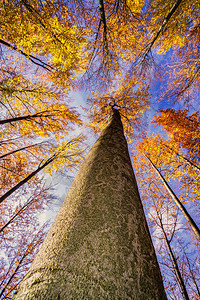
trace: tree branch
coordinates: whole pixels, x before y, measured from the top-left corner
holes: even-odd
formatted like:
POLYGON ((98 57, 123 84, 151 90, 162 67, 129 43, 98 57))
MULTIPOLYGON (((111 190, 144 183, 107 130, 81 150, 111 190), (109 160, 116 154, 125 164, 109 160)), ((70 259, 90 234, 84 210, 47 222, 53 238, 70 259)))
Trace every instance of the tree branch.
POLYGON ((38 58, 34 57, 33 55, 29 55, 24 52, 16 47, 1 39, 0 40, 0 44, 4 44, 3 45, 8 47, 11 48, 11 49, 16 51, 27 58, 28 59, 33 63, 38 66, 39 66, 43 68, 50 72, 53 70, 53 67, 47 64, 38 58))

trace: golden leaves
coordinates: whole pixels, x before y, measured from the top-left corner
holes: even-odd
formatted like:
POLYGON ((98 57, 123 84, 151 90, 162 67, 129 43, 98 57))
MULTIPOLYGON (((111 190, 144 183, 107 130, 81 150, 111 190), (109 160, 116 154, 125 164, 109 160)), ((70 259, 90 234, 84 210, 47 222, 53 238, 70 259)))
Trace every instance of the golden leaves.
POLYGON ((111 106, 115 106, 119 109, 124 127, 125 134, 130 141, 134 133, 134 127, 139 126, 140 122, 140 118, 149 105, 149 100, 151 96, 148 85, 142 80, 139 83, 135 77, 135 82, 133 79, 128 82, 124 83, 122 82, 118 89, 114 90, 109 93, 104 93, 103 95, 95 93, 93 93, 93 97, 87 100, 88 103, 91 108, 89 115, 89 119, 90 121, 89 126, 92 127, 95 132, 97 132, 106 126, 107 119, 111 106))
MULTIPOLYGON (((36 1, 23 1, 17 5, 14 1, 5 1, 0 5, 1 39, 10 44, 10 48, 15 50, 24 55, 34 63, 39 66, 41 66, 50 71, 46 73, 46 78, 52 81, 55 85, 59 84, 68 89, 74 71, 80 71, 79 63, 82 56, 82 49, 85 40, 84 35, 84 30, 80 29, 60 16, 60 8, 52 4, 48 5, 45 2, 41 8, 36 1)), ((64 12, 66 18, 68 18, 68 14, 64 12)))
POLYGON ((164 110, 160 110, 160 115, 155 116, 153 120, 154 124, 162 125, 166 131, 170 134, 172 143, 177 144, 181 147, 185 148, 191 157, 197 156, 198 158, 200 152, 199 141, 200 131, 199 124, 200 126, 199 117, 199 111, 195 112, 188 116, 188 110, 179 110, 175 111, 174 109, 166 109, 164 110))
POLYGON ((80 136, 72 138, 71 139, 70 141, 65 141, 56 147, 52 148, 47 155, 44 155, 43 159, 46 160, 51 159, 51 157, 54 157, 51 163, 47 168, 46 166, 46 171, 51 175, 57 171, 57 170, 62 169, 62 167, 66 165, 68 169, 69 170, 74 171, 79 164, 83 161, 83 152, 84 154, 83 142, 84 138, 82 134, 80 136))
MULTIPOLYGON (((140 161, 142 165, 146 164, 145 157, 142 155, 147 155, 161 172, 166 180, 176 187, 176 191, 183 203, 199 200, 200 196, 199 187, 200 172, 199 159, 199 122, 198 111, 188 116, 187 110, 180 110, 176 111, 172 109, 160 110, 161 115, 155 116, 153 122, 158 125, 162 125, 169 134, 167 140, 159 135, 153 135, 147 138, 138 144, 137 149, 141 156, 140 161)), ((148 174, 155 176, 154 171, 150 169, 148 174)))

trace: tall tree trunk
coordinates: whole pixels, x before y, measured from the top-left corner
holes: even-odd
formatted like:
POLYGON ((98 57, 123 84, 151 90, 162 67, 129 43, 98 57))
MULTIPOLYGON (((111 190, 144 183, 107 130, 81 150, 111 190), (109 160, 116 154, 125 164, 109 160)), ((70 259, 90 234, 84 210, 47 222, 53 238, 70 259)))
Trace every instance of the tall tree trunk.
POLYGON ((59 212, 36 258, 13 299, 40 299, 51 300, 60 299, 65 300, 74 299, 144 299, 161 300, 166 298, 158 265, 145 218, 132 167, 124 134, 119 112, 113 108, 110 122, 90 151, 79 171, 59 212))
POLYGON ((148 160, 156 172, 159 176, 165 187, 168 191, 170 195, 183 214, 190 226, 198 240, 200 241, 200 231, 197 225, 188 212, 176 195, 167 182, 161 173, 157 168, 150 158, 146 155, 145 156, 148 160))

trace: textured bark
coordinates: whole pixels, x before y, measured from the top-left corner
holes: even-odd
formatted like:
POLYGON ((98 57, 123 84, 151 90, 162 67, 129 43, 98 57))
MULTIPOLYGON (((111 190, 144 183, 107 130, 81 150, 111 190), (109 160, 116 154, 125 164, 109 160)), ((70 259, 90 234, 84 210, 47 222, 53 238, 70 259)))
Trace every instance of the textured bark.
POLYGON ((166 299, 161 276, 145 218, 131 163, 120 117, 119 112, 113 108, 110 122, 90 151, 79 171, 57 216, 41 248, 28 273, 23 280, 13 300, 36 299, 54 300, 59 299, 65 300, 74 299, 114 299, 159 300, 166 299))

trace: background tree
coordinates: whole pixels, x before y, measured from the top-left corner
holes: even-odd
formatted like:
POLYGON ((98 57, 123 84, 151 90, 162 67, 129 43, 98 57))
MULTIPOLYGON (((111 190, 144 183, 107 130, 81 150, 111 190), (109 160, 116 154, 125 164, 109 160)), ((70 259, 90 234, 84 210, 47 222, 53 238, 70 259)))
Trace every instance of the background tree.
POLYGON ((13 199, 8 199, 3 203, 2 203, 0 208, 1 212, 0 233, 1 243, 0 241, 1 249, 1 257, 0 261, 1 271, 1 294, 0 299, 5 299, 12 298, 13 294, 17 288, 21 279, 27 271, 36 253, 46 234, 48 228, 47 224, 42 225, 42 224, 38 219, 38 214, 45 210, 48 204, 53 201, 54 198, 50 189, 44 186, 41 189, 41 183, 45 184, 41 177, 40 180, 34 182, 34 188, 29 192, 30 196, 28 199, 28 190, 24 191, 23 198, 19 196, 13 199), (15 200, 19 198, 19 202, 15 200))
POLYGON ((144 206, 150 227, 151 235, 153 240, 165 285, 166 292, 169 299, 185 299, 182 295, 181 291, 178 287, 177 272, 176 268, 178 267, 184 285, 185 285, 189 298, 194 299, 199 299, 198 283, 200 278, 198 268, 198 257, 199 249, 198 244, 194 238, 189 233, 188 228, 173 202, 171 201, 169 193, 165 189, 159 176, 155 176, 155 173, 148 160, 140 159, 138 153, 134 158, 134 165, 144 206), (174 256, 172 259, 167 244, 168 243, 174 256), (190 271, 190 264, 191 263, 192 268, 190 271))

